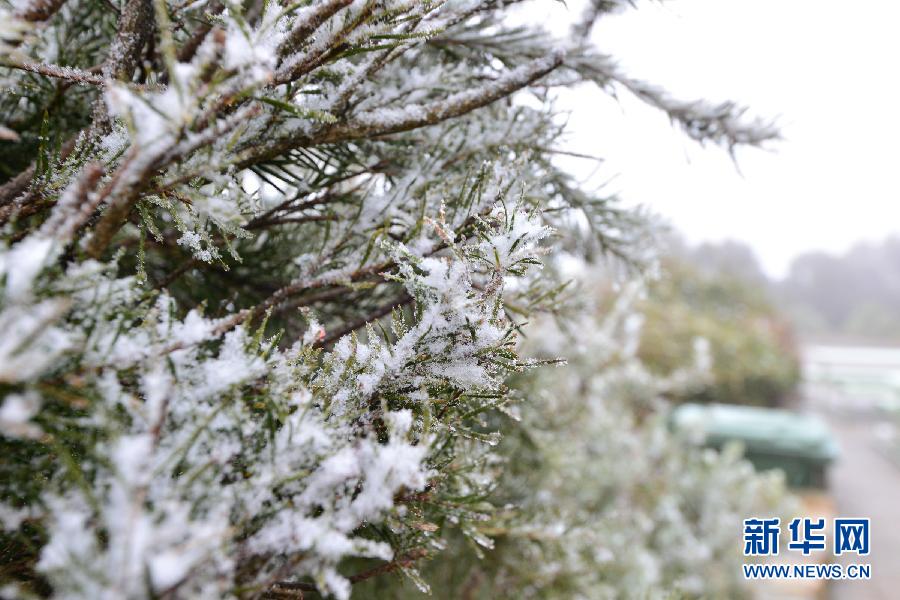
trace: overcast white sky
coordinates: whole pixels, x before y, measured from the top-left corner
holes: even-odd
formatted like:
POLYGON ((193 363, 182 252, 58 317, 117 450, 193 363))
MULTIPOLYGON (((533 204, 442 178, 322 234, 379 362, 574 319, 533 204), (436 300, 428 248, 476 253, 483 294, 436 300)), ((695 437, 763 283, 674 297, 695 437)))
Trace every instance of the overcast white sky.
MULTIPOLYGON (((755 114, 777 117, 785 139, 765 151, 750 149, 738 151, 739 174, 726 151, 713 147, 702 148, 684 136, 662 115, 623 93, 618 102, 593 89, 579 89, 560 98, 562 107, 571 109, 571 148, 607 158, 594 181, 617 176, 609 187, 631 204, 644 204, 667 219, 691 241, 735 239, 752 245, 769 275, 782 276, 795 255, 814 248, 841 252, 859 240, 876 240, 900 230, 900 187, 897 144, 900 139, 900 77, 897 62, 900 57, 900 1, 860 0, 852 3, 820 0, 675 0, 661 4, 644 0, 635 9, 603 19, 593 34, 598 47, 618 58, 630 75, 663 85, 680 98, 732 99, 750 106, 755 114)), ((567 11, 552 0, 539 0, 528 13, 567 11)), ((580 15, 581 3, 569 0, 569 14, 580 15)))

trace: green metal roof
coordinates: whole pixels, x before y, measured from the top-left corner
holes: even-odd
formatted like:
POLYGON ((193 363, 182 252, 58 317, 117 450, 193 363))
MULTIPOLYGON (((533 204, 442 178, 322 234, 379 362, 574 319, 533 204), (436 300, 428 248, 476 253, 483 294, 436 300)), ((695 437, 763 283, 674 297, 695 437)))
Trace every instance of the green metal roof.
POLYGON ((743 406, 715 404, 706 405, 684 404, 673 410, 672 420, 675 427, 682 430, 697 431, 705 435, 707 444, 718 446, 731 441, 743 442, 748 454, 764 454, 798 458, 815 462, 830 462, 838 456, 838 446, 826 424, 818 418, 785 410, 743 406))

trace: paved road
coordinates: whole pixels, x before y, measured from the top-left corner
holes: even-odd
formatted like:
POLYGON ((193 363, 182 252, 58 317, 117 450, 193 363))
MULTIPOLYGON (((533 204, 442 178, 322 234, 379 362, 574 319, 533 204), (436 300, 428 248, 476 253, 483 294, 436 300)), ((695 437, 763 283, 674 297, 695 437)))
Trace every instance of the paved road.
MULTIPOLYGON (((829 589, 832 600, 900 600, 900 468, 880 449, 877 433, 878 421, 875 417, 857 414, 838 413, 815 401, 815 397, 808 399, 808 408, 822 417, 829 423, 841 446, 841 457, 832 468, 830 475, 830 489, 836 501, 838 516, 869 517, 871 521, 871 554, 866 559, 872 566, 872 579, 868 581, 833 581, 829 589)), ((855 556, 850 562, 861 562, 855 556)))

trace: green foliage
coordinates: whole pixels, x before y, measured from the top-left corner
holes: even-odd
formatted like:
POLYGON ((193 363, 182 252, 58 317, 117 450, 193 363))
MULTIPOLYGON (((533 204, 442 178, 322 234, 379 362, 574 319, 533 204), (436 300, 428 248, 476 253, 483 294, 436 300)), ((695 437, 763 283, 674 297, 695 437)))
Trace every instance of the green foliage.
MULTIPOLYGON (((537 508, 543 500, 526 492, 538 484, 561 498, 577 495, 551 476, 564 455, 537 454, 508 449, 510 466, 495 451, 523 395, 507 383, 533 367, 560 362, 557 355, 521 357, 517 342, 529 317, 559 311, 571 287, 557 270, 538 274, 547 254, 614 255, 634 266, 645 263, 645 218, 580 190, 556 162, 564 127, 547 91, 590 82, 608 91, 620 86, 667 113, 690 137, 723 145, 758 144, 777 135, 771 125, 743 119, 740 106, 677 101, 660 89, 628 77, 589 40, 593 23, 620 3, 597 2, 559 40, 539 26, 508 26, 509 1, 305 0, 285 5, 265 0, 190 2, 171 0, 0 0, 0 503, 2 592, 63 598, 237 598, 313 593, 347 599, 355 586, 387 573, 402 573, 422 589, 443 574, 420 571, 420 564, 438 565, 448 538, 484 548, 529 524, 505 503, 537 508), (533 482, 519 465, 540 465, 533 482)), ((560 573, 596 571, 588 586, 621 574, 576 561, 560 573)), ((591 553, 590 512, 572 521, 582 532, 578 554, 591 553)), ((580 454, 594 434, 583 430, 566 452, 580 454)), ((653 441, 657 429, 632 436, 631 425, 622 443, 653 441)), ((524 440, 545 417, 546 403, 520 433, 524 440)), ((593 422, 590 411, 551 432, 593 422)), ((637 482, 611 478, 604 494, 637 482)), ((561 537, 551 546, 554 560, 566 552, 561 537)), ((654 454, 648 464, 670 464, 654 454)))
MULTIPOLYGON (((565 367, 535 371, 515 378, 513 386, 524 400, 499 425, 506 433, 492 460, 502 474, 485 501, 498 508, 475 525, 481 536, 465 537, 444 528, 441 539, 448 549, 421 569, 436 598, 482 600, 497 598, 742 598, 751 596, 740 575, 741 551, 737 536, 746 514, 788 514, 792 508, 780 473, 757 474, 735 446, 716 453, 669 429, 669 403, 664 400, 702 381, 703 372, 683 372, 673 379, 651 374, 627 349, 631 347, 633 307, 618 300, 610 310, 607 282, 592 287, 593 276, 582 273, 583 292, 590 290, 597 302, 567 319, 575 334, 567 334, 548 318, 533 323, 524 349, 531 356, 547 359, 565 348, 570 359, 565 367)), ((363 589, 367 597, 410 600, 419 597, 415 586, 396 578, 369 582, 363 589)))
POLYGON ((671 261, 666 263, 660 280, 650 284, 646 299, 638 307, 645 320, 638 354, 651 371, 664 376, 688 366, 697 359, 689 349, 699 345, 702 353, 708 353, 710 374, 706 382, 672 398, 676 401, 714 402, 771 406, 781 403, 799 381, 799 364, 789 326, 776 309, 764 285, 724 274, 704 274, 686 263, 671 261))

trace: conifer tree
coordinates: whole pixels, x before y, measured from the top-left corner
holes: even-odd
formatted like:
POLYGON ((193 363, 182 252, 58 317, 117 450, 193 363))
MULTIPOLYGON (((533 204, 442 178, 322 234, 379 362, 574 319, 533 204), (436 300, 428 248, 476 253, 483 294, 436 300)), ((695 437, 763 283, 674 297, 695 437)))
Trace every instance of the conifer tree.
MULTIPOLYGON (((522 355, 548 359, 565 354, 566 367, 535 369, 513 377, 510 386, 532 400, 496 420, 504 435, 492 458, 501 476, 486 500, 498 508, 476 527, 481 537, 447 534, 447 549, 422 568, 435 600, 514 598, 521 599, 572 598, 596 600, 630 598, 753 598, 756 592, 742 576, 741 563, 748 561, 738 540, 747 514, 780 516, 786 523, 799 507, 785 492, 784 475, 776 470, 757 474, 736 445, 728 445, 720 453, 704 447, 701 435, 671 425, 671 399, 708 386, 712 373, 705 344, 684 348, 686 365, 663 376, 652 373, 639 357, 644 311, 641 300, 647 282, 634 276, 614 293, 608 265, 586 263, 567 255, 564 261, 546 260, 548 271, 563 262, 567 272, 578 277, 578 292, 564 292, 554 315, 539 315, 529 324, 519 349, 522 355)), ((359 584, 363 597, 411 600, 422 596, 409 582, 380 579, 359 584)))
POLYGON ((540 363, 518 357, 515 340, 529 314, 552 308, 560 283, 539 275, 540 257, 555 247, 554 230, 586 222, 599 248, 628 259, 641 232, 640 220, 605 198, 586 196, 552 160, 560 149, 561 126, 550 101, 554 89, 590 81, 609 92, 622 87, 670 115, 692 138, 724 145, 757 144, 776 135, 771 126, 743 119, 739 106, 677 101, 655 86, 630 78, 589 42, 593 22, 626 2, 595 0, 563 40, 536 27, 508 27, 506 16, 516 3, 496 0, 246 0, 4 0, 0 8, 0 500, 3 593, 25 597, 102 598, 349 597, 354 584, 397 571, 419 581, 417 564, 440 556, 444 531, 479 537, 476 526, 494 510, 482 500, 498 479, 489 451, 501 435, 485 418, 514 402, 506 378, 540 363))

